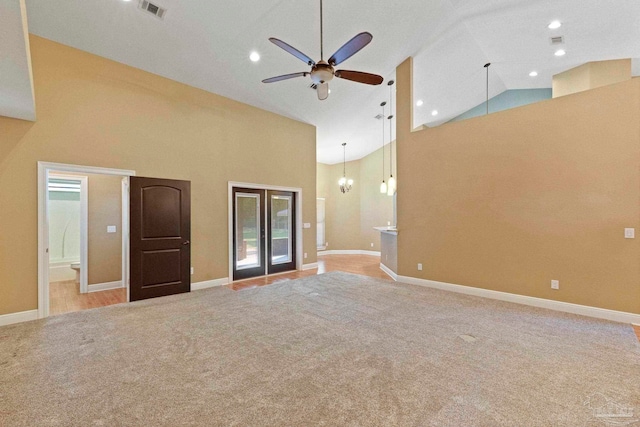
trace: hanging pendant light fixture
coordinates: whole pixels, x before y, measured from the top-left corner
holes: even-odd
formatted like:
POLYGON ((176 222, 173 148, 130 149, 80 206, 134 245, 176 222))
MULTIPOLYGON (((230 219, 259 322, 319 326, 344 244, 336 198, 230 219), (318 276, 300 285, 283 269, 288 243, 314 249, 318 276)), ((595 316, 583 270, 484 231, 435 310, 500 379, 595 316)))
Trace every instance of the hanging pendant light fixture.
POLYGON ((382 182, 380 186, 380 193, 382 194, 386 194, 388 189, 384 177, 385 177, 384 172, 385 174, 384 161, 384 157, 385 128, 384 124, 385 114, 385 108, 386 102, 383 102, 380 104, 382 108, 382 166, 383 178, 382 182))
POLYGON ((343 149, 343 176, 339 181, 340 190, 343 194, 349 192, 351 189, 353 184, 353 180, 351 179, 347 179, 346 176, 346 143, 342 143, 343 149))
POLYGON ((390 144, 390 177, 388 181, 387 188, 387 195, 392 196, 396 193, 397 187, 396 180, 393 176, 393 165, 392 148, 393 144, 392 137, 392 132, 393 106, 392 99, 393 101, 392 90, 393 80, 390 80, 388 83, 390 95, 390 114, 388 117, 389 122, 390 144))

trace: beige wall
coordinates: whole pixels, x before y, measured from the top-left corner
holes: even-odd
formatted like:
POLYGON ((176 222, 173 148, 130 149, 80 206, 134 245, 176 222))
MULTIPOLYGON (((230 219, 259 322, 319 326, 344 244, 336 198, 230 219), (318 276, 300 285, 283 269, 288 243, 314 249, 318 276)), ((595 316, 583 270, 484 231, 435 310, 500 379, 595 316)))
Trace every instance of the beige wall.
POLYGON ((121 210, 122 198, 121 177, 115 176, 89 174, 88 179, 88 259, 89 263, 88 270, 88 284, 97 284, 118 281, 122 279, 122 214, 121 210), (116 225, 116 233, 106 233, 109 225, 116 225))
POLYGON ((640 78, 609 86, 418 132, 411 133, 411 61, 407 60, 397 68, 398 100, 398 162, 400 187, 398 194, 398 235, 399 275, 409 276, 640 314, 640 239, 624 239, 624 227, 640 228, 640 78), (550 290, 551 279, 560 280, 560 291, 550 290), (417 271, 417 263, 423 263, 424 271, 417 271))
POLYGON ((590 62, 553 76, 552 86, 554 98, 604 86, 621 82, 631 79, 631 59, 590 62))
MULTIPOLYGON (((317 167, 317 196, 325 198, 326 226, 326 240, 329 244, 328 250, 361 250, 380 251, 380 232, 373 230, 374 226, 386 226, 388 221, 393 221, 393 198, 380 193, 379 189, 382 179, 382 147, 374 152, 361 159, 346 163, 347 176, 355 180, 351 192, 343 194, 339 191, 338 180, 342 176, 343 164, 327 165, 319 163, 317 167)), ((389 178, 389 144, 385 148, 385 179, 389 178)), ((395 142, 393 146, 395 152, 395 142)))
POLYGON ((195 270, 192 281, 199 282, 228 276, 227 182, 234 181, 303 188, 303 221, 311 223, 313 227, 304 230, 304 252, 309 253, 305 263, 315 263, 315 204, 316 192, 315 127, 262 110, 37 37, 30 36, 38 120, 34 123, 5 118, 0 118, 0 241, 0 315, 37 308, 37 161, 44 161, 135 170, 141 176, 190 180, 192 187, 192 264, 195 270))

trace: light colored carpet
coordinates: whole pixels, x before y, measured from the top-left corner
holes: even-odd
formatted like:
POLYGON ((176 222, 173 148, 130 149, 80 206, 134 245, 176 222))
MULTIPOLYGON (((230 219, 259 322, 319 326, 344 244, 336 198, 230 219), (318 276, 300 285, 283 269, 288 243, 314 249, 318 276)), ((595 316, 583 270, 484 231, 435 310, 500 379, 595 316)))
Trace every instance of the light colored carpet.
POLYGON ((0 426, 314 426, 564 426, 605 425, 610 421, 637 421, 640 416, 640 346, 630 326, 343 273, 330 273, 239 292, 222 288, 63 315, 43 320, 0 328, 0 426))

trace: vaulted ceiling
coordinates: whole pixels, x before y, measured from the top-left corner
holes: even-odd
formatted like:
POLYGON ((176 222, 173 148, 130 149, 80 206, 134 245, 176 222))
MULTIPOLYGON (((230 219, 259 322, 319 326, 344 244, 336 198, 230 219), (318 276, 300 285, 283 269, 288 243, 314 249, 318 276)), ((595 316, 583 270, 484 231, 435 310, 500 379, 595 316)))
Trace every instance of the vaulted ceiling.
MULTIPOLYGON (((329 100, 319 102, 306 77, 264 85, 260 80, 276 75, 309 70, 305 64, 269 42, 268 37, 278 37, 315 59, 319 59, 319 0, 251 0, 241 1, 201 0, 151 0, 167 10, 163 21, 142 11, 137 0, 26 0, 29 29, 31 33, 317 126, 317 157, 319 162, 334 163, 342 161, 342 142, 348 142, 347 159, 359 158, 382 146, 381 123, 373 117, 381 112, 380 102, 389 98, 389 86, 369 86, 338 79, 332 80, 329 100), (259 62, 248 61, 252 50, 262 55, 259 62)), ((636 0, 368 0, 339 1, 324 0, 325 57, 330 55, 358 32, 369 31, 374 37, 371 44, 343 64, 339 68, 366 71, 392 78, 396 66, 409 56, 415 56, 414 98, 423 100, 424 106, 414 109, 414 124, 438 125, 481 103, 485 96, 484 63, 490 62, 490 91, 492 96, 508 89, 551 87, 552 75, 588 61, 623 58, 640 58, 640 2, 636 0), (548 38, 563 35, 566 55, 558 59, 548 38), (548 22, 558 19, 564 24, 559 30, 548 30, 548 22), (533 69, 539 73, 535 79, 528 76, 533 69), (438 109, 438 116, 432 116, 430 111, 438 109)), ((639 62, 634 61, 634 75, 640 75, 639 62)))

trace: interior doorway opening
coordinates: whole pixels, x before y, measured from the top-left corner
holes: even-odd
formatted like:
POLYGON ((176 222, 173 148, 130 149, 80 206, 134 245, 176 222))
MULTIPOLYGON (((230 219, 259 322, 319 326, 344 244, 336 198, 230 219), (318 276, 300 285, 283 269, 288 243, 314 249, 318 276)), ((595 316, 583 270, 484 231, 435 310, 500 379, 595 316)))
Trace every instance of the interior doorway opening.
POLYGON ((133 171, 74 165, 38 162, 38 318, 46 316, 129 301, 129 197, 128 193, 129 177, 135 175, 133 171))

